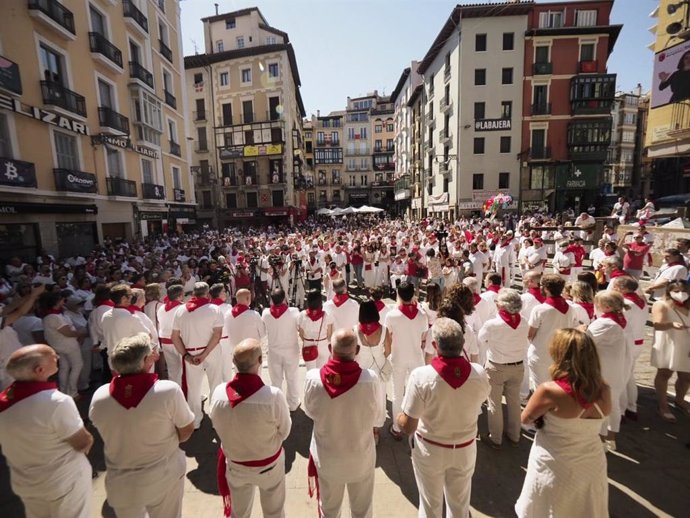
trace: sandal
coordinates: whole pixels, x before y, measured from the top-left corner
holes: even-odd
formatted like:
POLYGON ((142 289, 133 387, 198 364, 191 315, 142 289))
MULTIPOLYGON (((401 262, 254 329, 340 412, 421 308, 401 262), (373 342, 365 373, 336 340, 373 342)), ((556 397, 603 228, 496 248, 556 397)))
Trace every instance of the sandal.
POLYGON ((402 432, 396 431, 393 426, 393 424, 391 424, 388 429, 389 434, 393 437, 393 439, 397 441, 401 441, 403 437, 402 436, 402 432))
POLYGON ((663 420, 669 423, 676 423, 677 421, 676 417, 670 411, 670 410, 665 412, 658 408, 657 413, 662 419, 663 420))

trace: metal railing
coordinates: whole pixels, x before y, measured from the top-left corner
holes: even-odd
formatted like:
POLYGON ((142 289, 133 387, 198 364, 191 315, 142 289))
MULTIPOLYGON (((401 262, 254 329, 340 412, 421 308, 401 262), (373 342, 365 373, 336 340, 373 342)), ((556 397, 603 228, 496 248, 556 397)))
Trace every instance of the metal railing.
POLYGON ((164 90, 165 103, 172 107, 172 108, 176 109, 176 99, 174 95, 166 90, 164 90))
POLYGON ((144 31, 148 33, 148 21, 145 15, 135 6, 131 0, 123 0, 123 13, 125 18, 129 18, 135 21, 144 31))
POLYGON ((200 111, 195 111, 193 112, 194 120, 197 121, 204 121, 208 120, 206 118, 207 114, 206 110, 198 110, 200 111))
POLYGON ((161 55, 171 63, 173 62, 173 54, 172 49, 165 44, 162 40, 159 40, 159 48, 161 55))
POLYGON ((182 202, 186 201, 185 195, 185 191, 181 189, 173 189, 173 191, 174 201, 178 202, 182 202))
POLYGON ((123 67, 122 55, 121 51, 114 45, 103 35, 97 32, 89 32, 90 52, 98 53, 104 56, 119 67, 123 67))
POLYGON ((70 90, 61 84, 53 81, 40 81, 43 100, 44 104, 54 105, 77 114, 84 117, 86 116, 86 106, 84 97, 70 90))
POLYGON ((547 115, 551 114, 551 103, 541 102, 537 103, 533 103, 531 107, 531 111, 532 115, 547 115))
POLYGON ((28 9, 33 10, 37 10, 43 13, 59 25, 76 36, 73 13, 56 0, 29 0, 28 5, 28 9))
POLYGON ((161 185, 150 183, 142 183, 142 197, 145 199, 149 199, 160 200, 165 199, 165 187, 161 185))
POLYGON ((181 145, 173 141, 169 141, 170 149, 170 153, 176 156, 181 157, 181 145))
POLYGON ((136 61, 129 61, 130 73, 130 77, 139 80, 143 82, 152 88, 154 87, 153 76, 143 65, 136 61))
POLYGON ((529 149, 529 160, 546 160, 551 158, 551 148, 547 146, 541 147, 533 147, 529 149))
POLYGON ((100 126, 111 128, 126 134, 129 134, 130 130, 128 118, 120 114, 109 107, 102 106, 98 108, 99 120, 100 126))
POLYGON ((533 75, 545 75, 552 74, 553 67, 551 62, 546 63, 533 63, 533 75))
POLYGON ((136 182, 117 177, 107 177, 106 182, 108 195, 118 196, 133 197, 137 197, 137 187, 136 182))

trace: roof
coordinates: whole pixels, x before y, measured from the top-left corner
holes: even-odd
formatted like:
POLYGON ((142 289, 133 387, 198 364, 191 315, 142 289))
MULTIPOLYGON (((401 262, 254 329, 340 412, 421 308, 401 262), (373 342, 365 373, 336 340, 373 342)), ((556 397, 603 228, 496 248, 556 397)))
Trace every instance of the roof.
POLYGON ((421 93, 422 93, 424 87, 423 83, 420 83, 412 92, 407 103, 407 107, 412 107, 421 93))
POLYGON ((265 45, 232 50, 209 54, 198 54, 184 57, 184 66, 185 70, 206 67, 213 64, 221 62, 240 58, 285 51, 287 52, 296 92, 296 96, 301 115, 306 117, 306 112, 299 88, 301 83, 294 50, 291 43, 265 45))
POLYGON ((402 90, 403 86, 405 83, 411 72, 411 68, 407 66, 403 71, 395 88, 391 94, 391 100, 394 104, 396 102, 397 98, 402 90))
POLYGON ((267 22, 265 18, 262 14, 258 7, 251 7, 227 13, 221 14, 206 17, 201 19, 202 22, 212 22, 221 21, 248 15, 255 11, 259 14, 260 18, 267 24, 267 22))
POLYGON ((609 34, 609 43, 608 54, 612 53, 614 46, 624 25, 607 25, 605 26, 594 26, 584 27, 572 26, 553 28, 540 28, 528 30, 525 34, 527 37, 542 36, 592 35, 605 34, 609 34))

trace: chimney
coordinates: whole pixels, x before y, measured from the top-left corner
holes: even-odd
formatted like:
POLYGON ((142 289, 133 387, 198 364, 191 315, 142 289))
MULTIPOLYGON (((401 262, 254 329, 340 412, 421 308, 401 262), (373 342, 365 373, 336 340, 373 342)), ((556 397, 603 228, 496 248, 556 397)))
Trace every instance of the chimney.
POLYGON ((219 4, 217 3, 214 4, 215 8, 215 14, 218 15, 219 13, 219 9, 218 11, 219 4))
POLYGON ((320 117, 320 110, 317 109, 317 117, 320 117))
POLYGON ((641 96, 642 92, 642 87, 641 83, 638 83, 635 89, 634 88, 634 93, 639 96, 641 96))

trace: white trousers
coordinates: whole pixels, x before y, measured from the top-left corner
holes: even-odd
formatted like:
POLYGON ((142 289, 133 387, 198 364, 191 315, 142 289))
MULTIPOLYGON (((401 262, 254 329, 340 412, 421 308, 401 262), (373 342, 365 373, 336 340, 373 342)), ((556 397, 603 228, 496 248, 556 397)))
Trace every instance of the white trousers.
POLYGON ((419 438, 415 435, 413 439, 412 463, 419 492, 419 518, 441 518, 444 496, 446 503, 446 518, 469 518, 471 484, 476 462, 476 441, 464 448, 452 449, 432 445, 419 438))
POLYGON ((298 378, 299 360, 299 356, 295 347, 292 352, 282 351, 269 347, 268 358, 268 369, 272 386, 282 389, 284 379, 286 383, 286 398, 290 411, 296 410, 299 405, 299 382, 298 378))
POLYGON ((195 429, 199 427, 203 418, 201 395, 202 382, 205 374, 208 380, 209 388, 211 392, 219 385, 223 382, 222 373, 222 365, 220 347, 216 346, 203 363, 199 365, 194 365, 188 362, 185 363, 187 387, 187 401, 191 410, 195 414, 194 425, 195 429))
POLYGON ((60 390, 64 393, 70 396, 74 396, 78 394, 78 384, 83 365, 82 353, 79 347, 69 347, 57 351, 59 355, 59 366, 58 377, 60 390))
POLYGON ((86 390, 89 388, 92 369, 92 362, 94 353, 93 350, 93 344, 90 338, 86 338, 80 346, 80 350, 83 364, 78 381, 78 390, 86 390))
POLYGON ((85 469, 74 473, 75 481, 74 486, 61 498, 54 500, 44 500, 40 499, 23 497, 22 500, 25 508, 26 518, 92 518, 92 471, 89 465, 89 469, 85 469))
POLYGON ((230 381, 233 377, 233 348, 231 344, 229 339, 221 339, 218 347, 216 348, 220 349, 222 365, 222 379, 226 382, 230 381))
POLYGON ((259 490, 263 518, 284 518, 284 508, 286 492, 285 485, 285 459, 283 451, 271 470, 271 465, 264 467, 248 467, 239 465, 227 460, 228 469, 226 471, 226 476, 231 493, 232 507, 232 518, 250 518, 252 510, 256 486, 259 490))
POLYGON ((119 518, 180 518, 182 514, 182 503, 184 491, 184 484, 185 476, 173 483, 169 485, 167 491, 159 492, 151 495, 151 502, 145 505, 120 506, 114 507, 115 515, 119 518))
POLYGON ((537 354, 536 349, 533 345, 530 345, 528 351, 528 361, 530 384, 530 388, 534 391, 541 384, 550 381, 549 368, 551 364, 551 359, 548 352, 543 353, 545 357, 541 357, 537 354))
POLYGON ((352 482, 347 483, 330 481, 326 478, 319 476, 319 493, 320 497, 319 506, 321 513, 321 518, 340 518, 345 489, 347 486, 351 517, 354 518, 371 518, 373 514, 374 469, 372 469, 365 478, 352 482))
MULTIPOLYGON (((315 368, 320 368, 327 363, 330 357, 330 352, 328 348, 328 341, 325 339, 317 343, 313 341, 308 341, 306 345, 312 345, 316 344, 318 348, 318 355, 317 359, 313 361, 305 362, 307 370, 315 368)), ((300 353, 301 356, 301 350, 300 353)))
POLYGON ((638 390, 634 374, 636 362, 643 350, 643 345, 636 345, 632 351, 632 355, 633 359, 629 378, 627 382, 626 389, 623 394, 623 397, 621 403, 621 407, 623 411, 628 410, 633 412, 637 412, 637 408, 638 390))
POLYGON ((175 348, 173 344, 164 344, 161 348, 166 363, 168 374, 168 379, 175 382, 179 385, 181 385, 182 369, 182 358, 175 348))
POLYGON ((401 407, 408 377, 412 370, 424 364, 409 363, 401 365, 397 365, 394 361, 393 365, 392 378, 393 382, 392 405, 392 413, 391 418, 393 422, 393 429, 399 432, 400 430, 397 424, 397 418, 401 411, 401 407))

